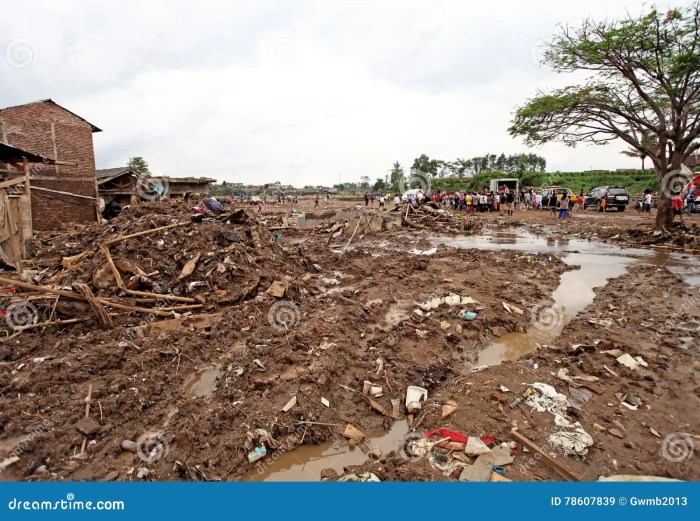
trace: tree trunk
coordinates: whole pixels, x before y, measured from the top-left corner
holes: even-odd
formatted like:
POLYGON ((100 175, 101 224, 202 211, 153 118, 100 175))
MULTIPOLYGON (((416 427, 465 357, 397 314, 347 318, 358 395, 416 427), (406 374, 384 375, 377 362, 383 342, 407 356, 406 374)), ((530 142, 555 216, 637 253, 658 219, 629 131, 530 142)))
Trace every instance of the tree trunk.
POLYGON ((642 163, 642 173, 645 169, 645 156, 643 156, 641 157, 642 163))
POLYGON ((674 195, 672 191, 678 189, 676 179, 677 173, 680 169, 682 156, 676 150, 671 153, 670 163, 662 162, 661 166, 655 165, 656 174, 659 181, 659 202, 655 225, 655 229, 662 229, 671 224, 673 217, 671 207, 671 199, 674 195))

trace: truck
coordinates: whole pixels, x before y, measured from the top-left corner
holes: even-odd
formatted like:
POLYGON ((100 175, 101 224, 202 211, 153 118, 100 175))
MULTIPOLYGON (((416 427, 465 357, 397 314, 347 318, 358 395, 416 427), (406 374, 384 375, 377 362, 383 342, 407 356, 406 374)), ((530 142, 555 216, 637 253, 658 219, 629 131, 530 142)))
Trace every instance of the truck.
POLYGON ((519 187, 519 180, 516 178, 500 178, 496 179, 490 179, 490 192, 500 192, 506 185, 510 191, 517 194, 519 187))

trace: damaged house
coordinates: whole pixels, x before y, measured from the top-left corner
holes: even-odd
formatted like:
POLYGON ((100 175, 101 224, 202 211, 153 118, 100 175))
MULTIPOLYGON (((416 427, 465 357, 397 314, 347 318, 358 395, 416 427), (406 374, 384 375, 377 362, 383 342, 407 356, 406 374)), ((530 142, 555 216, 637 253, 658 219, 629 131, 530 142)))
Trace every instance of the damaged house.
POLYGON ((99 220, 95 163, 92 134, 101 130, 81 117, 48 99, 27 104, 0 109, 0 142, 51 160, 47 162, 36 163, 30 172, 31 184, 31 212, 34 230, 46 230, 59 229, 66 223, 91 223, 99 220))

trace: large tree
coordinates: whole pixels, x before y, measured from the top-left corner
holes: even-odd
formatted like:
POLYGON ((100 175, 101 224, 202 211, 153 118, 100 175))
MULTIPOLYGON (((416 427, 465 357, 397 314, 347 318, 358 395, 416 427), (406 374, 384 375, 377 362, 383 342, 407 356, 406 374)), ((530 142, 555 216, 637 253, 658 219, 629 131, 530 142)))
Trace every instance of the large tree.
POLYGON ((127 167, 133 170, 138 172, 142 175, 146 177, 150 177, 151 175, 148 164, 143 158, 144 157, 136 156, 131 158, 130 158, 127 164, 127 167))
POLYGON ((688 182, 688 170, 682 166, 689 156, 700 147, 700 2, 696 0, 692 5, 663 13, 654 8, 643 14, 610 21, 585 20, 579 28, 563 26, 548 45, 542 62, 558 72, 584 71, 588 78, 584 83, 548 92, 539 92, 523 106, 517 109, 509 132, 515 136, 523 136, 527 144, 536 145, 552 141, 559 141, 571 146, 581 143, 605 144, 619 138, 652 161, 657 174, 661 189, 656 225, 658 229, 671 222, 670 197, 688 182))

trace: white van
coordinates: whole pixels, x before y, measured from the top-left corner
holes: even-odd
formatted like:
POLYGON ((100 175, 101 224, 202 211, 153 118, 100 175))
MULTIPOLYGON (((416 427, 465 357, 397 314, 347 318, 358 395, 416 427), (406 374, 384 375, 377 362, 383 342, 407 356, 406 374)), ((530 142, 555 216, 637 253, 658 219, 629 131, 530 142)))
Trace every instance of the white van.
POLYGON ((411 197, 412 201, 415 201, 417 196, 419 193, 424 195, 425 198, 425 195, 422 189, 412 189, 407 191, 402 195, 402 200, 403 202, 407 202, 409 196, 411 197))

